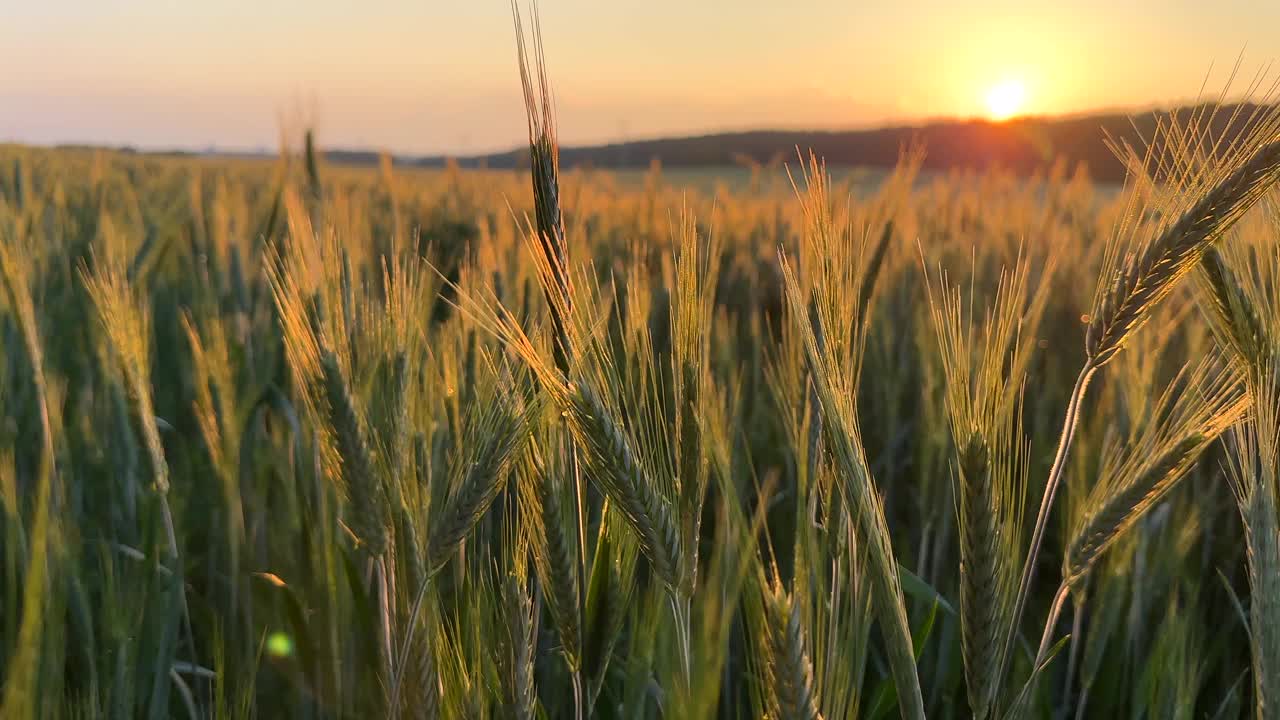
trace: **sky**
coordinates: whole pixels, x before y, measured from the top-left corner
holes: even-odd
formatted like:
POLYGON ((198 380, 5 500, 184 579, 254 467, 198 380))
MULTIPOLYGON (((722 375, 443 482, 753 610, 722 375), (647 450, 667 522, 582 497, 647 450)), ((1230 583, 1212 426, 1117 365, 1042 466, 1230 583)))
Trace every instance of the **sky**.
MULTIPOLYGON (((1215 97, 1239 57, 1244 63, 1239 87, 1280 54, 1280 2, 1269 0, 1080 0, 1075 2, 912 0, 540 0, 542 30, 562 143, 570 145, 751 128, 844 128, 915 123, 928 118, 1080 113, 1101 108, 1139 109, 1196 99, 1206 84, 1215 97)), ((464 154, 510 149, 525 138, 510 0, 0 0, 0 140, 42 144, 76 142, 156 148, 275 149, 283 127, 314 123, 322 145, 421 154, 464 154)))

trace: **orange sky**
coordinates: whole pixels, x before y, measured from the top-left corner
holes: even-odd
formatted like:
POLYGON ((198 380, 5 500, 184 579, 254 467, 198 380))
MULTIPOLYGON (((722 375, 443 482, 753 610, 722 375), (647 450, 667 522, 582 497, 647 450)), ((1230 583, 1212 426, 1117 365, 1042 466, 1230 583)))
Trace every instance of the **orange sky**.
MULTIPOLYGON (((1057 113, 1174 103, 1196 97, 1211 66, 1210 87, 1217 91, 1242 50, 1246 76, 1280 55, 1280 3, 1267 0, 1144 0, 1064 3, 990 2, 958 3, 947 0, 777 2, 773 0, 543 0, 541 10, 549 68, 556 94, 562 139, 567 144, 755 127, 851 127, 931 117, 989 115, 987 96, 1002 82, 1020 87, 1025 113, 1057 113)), ((0 43, 0 140, 43 143, 77 141, 159 147, 273 148, 282 115, 312 107, 324 145, 458 153, 509 148, 524 135, 510 11, 507 0, 366 0, 359 4, 334 0, 224 0, 213 4, 130 0, 44 0, 4 12, 0 43)))

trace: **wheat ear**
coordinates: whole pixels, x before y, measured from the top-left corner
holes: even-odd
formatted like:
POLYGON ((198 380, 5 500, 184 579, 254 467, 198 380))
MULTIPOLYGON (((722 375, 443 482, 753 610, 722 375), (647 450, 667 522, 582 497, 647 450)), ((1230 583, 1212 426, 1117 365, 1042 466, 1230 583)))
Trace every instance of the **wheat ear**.
POLYGON ((818 708, 812 665, 798 607, 781 587, 766 592, 764 630, 767 653, 766 665, 772 694, 777 704, 778 717, 790 720, 821 720, 822 716, 818 708))
POLYGON ((1089 364, 1097 368, 1105 365, 1150 317, 1153 308, 1172 291, 1177 282, 1195 267, 1205 252, 1246 212, 1257 203, 1280 176, 1280 140, 1273 140, 1259 148, 1241 165, 1223 178, 1150 243, 1128 258, 1095 304, 1086 336, 1086 352, 1089 364))
POLYGON ((884 510, 862 447, 852 393, 829 346, 820 351, 817 333, 808 317, 807 307, 797 279, 785 255, 780 256, 790 313, 803 339, 832 455, 838 470, 838 492, 854 514, 860 537, 865 538, 873 588, 874 604, 888 651, 890 665, 899 693, 899 709, 906 720, 924 718, 923 700, 916 668, 912 640, 884 510))
POLYGON ((518 493, 524 524, 528 531, 530 548, 536 570, 552 620, 559 635, 564 654, 570 670, 575 672, 579 669, 582 655, 582 613, 578 587, 576 551, 566 530, 561 481, 551 473, 555 471, 545 465, 536 443, 531 448, 519 486, 518 493))
POLYGON ((375 473, 363 425, 351 395, 346 377, 334 352, 321 344, 321 392, 325 399, 330 426, 337 445, 344 484, 352 505, 351 528, 361 542, 364 551, 374 557, 380 556, 387 548, 387 528, 384 514, 383 487, 375 473))
POLYGON ((478 397, 472 420, 467 429, 463 454, 454 472, 457 477, 453 490, 440 512, 436 514, 428 537, 426 555, 428 577, 439 571, 496 499, 528 436, 536 405, 511 399, 499 391, 491 397, 478 397))
POLYGON ((1253 302, 1229 263, 1217 247, 1210 247, 1204 254, 1201 260, 1199 277, 1204 291, 1200 296, 1203 305, 1207 306, 1210 325, 1222 345, 1230 350, 1239 361, 1247 367, 1256 364, 1264 355, 1268 346, 1263 323, 1253 302))
POLYGON ((929 302, 946 380, 946 407, 957 455, 957 512, 960 540, 960 582, 962 654, 970 706, 975 718, 985 718, 993 711, 1000 686, 999 671, 1016 590, 1022 521, 1026 492, 1026 448, 1021 436, 1021 385, 1029 357, 1020 341, 1023 333, 1034 334, 1050 285, 1044 281, 1028 303, 1029 264, 1021 261, 1012 272, 1001 272, 995 301, 980 327, 962 299, 960 287, 949 284, 943 273, 939 298, 935 299, 932 281, 929 285, 929 302))
POLYGON ((1280 393, 1275 356, 1270 354, 1250 370, 1250 391, 1255 402, 1251 416, 1233 431, 1232 456, 1228 468, 1244 529, 1250 593, 1249 617, 1256 720, 1271 720, 1280 716, 1280 611, 1280 502, 1277 498, 1280 481, 1276 471, 1280 460, 1280 393))
POLYGON ((638 537, 640 548, 658 576, 671 588, 678 588, 680 581, 681 547, 679 529, 668 501, 659 493, 658 486, 638 460, 628 436, 613 418, 594 390, 584 382, 573 383, 569 397, 570 423, 587 465, 592 469, 592 477, 627 520, 638 537))

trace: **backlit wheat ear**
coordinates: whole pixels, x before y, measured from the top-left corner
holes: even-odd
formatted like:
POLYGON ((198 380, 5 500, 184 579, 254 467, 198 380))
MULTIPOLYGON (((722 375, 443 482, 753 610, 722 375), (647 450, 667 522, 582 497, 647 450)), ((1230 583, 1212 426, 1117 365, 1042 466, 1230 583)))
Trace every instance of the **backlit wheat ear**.
POLYGON ((719 240, 708 236, 705 251, 701 246, 694 218, 687 210, 681 213, 676 240, 673 297, 669 314, 673 337, 671 360, 672 394, 676 404, 677 419, 672 426, 675 447, 678 489, 678 510, 682 529, 682 544, 689 554, 685 567, 684 585, 691 593, 698 571, 702 511, 709 478, 702 428, 703 405, 710 388, 710 345, 720 253, 719 240))
POLYGON ((353 401, 347 379, 334 352, 322 344, 320 363, 321 373, 319 393, 324 397, 328 413, 328 420, 340 458, 343 483, 352 507, 350 528, 360 540, 363 549, 371 556, 380 556, 387 548, 387 519, 385 515, 385 489, 374 469, 363 424, 353 401))
MULTIPOLYGON (((553 102, 547 74, 540 25, 536 1, 533 6, 532 65, 519 10, 515 0, 510 0, 517 41, 517 54, 527 120, 531 178, 534 201, 534 221, 530 233, 536 240, 532 245, 538 275, 552 320, 553 363, 560 376, 551 385, 566 382, 577 351, 571 330, 574 296, 571 280, 569 254, 560 199, 559 155, 553 102)), ((576 537, 574 568, 585 567, 586 494, 578 461, 579 449, 567 442, 564 448, 568 478, 573 490, 570 510, 576 537)), ((574 689, 576 714, 582 718, 586 702, 583 676, 575 666, 572 679, 574 689)), ((573 576, 578 584, 576 593, 581 599, 581 570, 577 570, 573 576)), ((544 369, 538 379, 546 377, 544 369)))
POLYGON ((1075 587, 1082 582, 1100 555, 1174 488, 1212 441, 1241 419, 1250 405, 1237 376, 1206 364, 1199 367, 1186 381, 1172 385, 1152 413, 1152 419, 1146 429, 1103 463, 1102 474, 1085 504, 1085 513, 1077 523, 1064 557, 1063 576, 1065 584, 1075 587))
POLYGON ((807 224, 806 274, 813 279, 814 313, 786 256, 779 253, 789 314, 802 339, 827 438, 837 470, 838 491, 852 513, 861 538, 866 542, 875 609, 888 652, 890 668, 898 689, 900 712, 909 720, 924 717, 923 702, 903 597, 883 507, 862 447, 855 402, 865 328, 856 321, 861 309, 849 307, 856 302, 862 276, 860 254, 852 245, 847 228, 841 228, 833 215, 825 170, 815 159, 806 174, 807 190, 801 197, 807 224))
POLYGON ((856 306, 861 314, 859 322, 864 325, 870 321, 870 312, 885 258, 894 238, 894 225, 892 220, 885 223, 878 240, 873 247, 869 258, 858 282, 858 301, 856 306))
POLYGON ((1244 529, 1247 565, 1250 589, 1249 618, 1256 720, 1269 720, 1280 715, 1280 606, 1280 502, 1277 494, 1280 490, 1280 477, 1277 473, 1280 461, 1280 383, 1275 357, 1269 356, 1253 368, 1250 383, 1254 404, 1250 417, 1232 432, 1232 455, 1228 467, 1244 529))
POLYGON ((1115 356, 1150 317, 1154 309, 1197 264, 1208 249, 1280 179, 1280 111, 1274 106, 1264 107, 1237 124, 1239 109, 1227 123, 1240 133, 1223 148, 1221 142, 1210 142, 1216 106, 1206 119, 1198 112, 1185 129, 1172 119, 1162 122, 1143 162, 1134 161, 1134 154, 1129 150, 1130 180, 1147 192, 1131 192, 1128 209, 1109 246, 1085 337, 1086 361, 1072 390, 1053 463, 1049 472, 1019 585, 1005 657, 1007 663, 1032 584, 1045 531, 1068 459, 1086 392, 1095 373, 1115 356), (1169 224, 1148 236, 1143 215, 1153 213, 1172 219, 1169 224), (1153 207, 1146 207, 1143 198, 1163 191, 1168 196, 1153 207), (1153 172, 1166 189, 1158 191, 1148 174, 1153 172))
POLYGON ((560 203, 558 145, 551 88, 547 78, 543 46, 536 3, 533 8, 532 65, 518 6, 511 0, 517 41, 517 52, 528 125, 530 160, 535 214, 533 230, 540 253, 547 261, 539 265, 540 275, 550 308, 554 329, 556 363, 562 372, 567 372, 569 359, 573 354, 567 329, 569 302, 572 297, 568 249, 560 203))
POLYGON ((671 588, 678 588, 680 581, 681 547, 679 529, 669 502, 660 494, 658 485, 638 460, 630 440, 592 388, 583 381, 572 385, 569 401, 570 425, 593 479, 627 520, 638 537, 641 551, 650 562, 656 575, 671 588))
POLYGON ((42 453, 41 458, 41 473, 51 475, 53 471, 54 455, 54 429, 50 422, 50 416, 43 350, 29 283, 29 267, 16 256, 10 244, 0 238, 0 280, 3 284, 7 299, 17 322, 32 373, 32 379, 35 392, 41 432, 42 453))
MULTIPOLYGON (((0 237, 0 281, 4 286, 9 307, 17 322, 31 369, 41 427, 41 453, 29 533, 29 558, 23 582, 20 621, 10 625, 17 628, 15 641, 6 659, 7 675, 0 701, 0 715, 7 717, 36 717, 39 697, 42 638, 41 631, 48 621, 45 616, 50 604, 49 584, 57 582, 58 576, 49 572, 54 565, 50 558, 57 555, 58 520, 55 505, 58 501, 54 485, 54 427, 49 418, 50 397, 46 386, 43 356, 27 272, 4 239, 0 237)), ((0 487, 5 488, 0 508, 8 518, 18 517, 20 512, 17 494, 17 478, 12 456, 7 451, 0 454, 0 487)))
POLYGON ((1253 302, 1223 255, 1216 247, 1210 247, 1201 260, 1199 277, 1202 290, 1201 297, 1207 307, 1210 325, 1224 347, 1231 351, 1237 360, 1247 367, 1259 361, 1268 347, 1263 323, 1253 302))
MULTIPOLYGON (((532 373, 544 395, 564 416, 574 441, 574 446, 594 482, 600 487, 637 534, 642 552, 652 565, 657 575, 672 589, 680 588, 681 542, 675 512, 658 481, 642 462, 632 439, 596 389, 597 377, 609 378, 612 374, 608 367, 593 374, 585 368, 578 380, 571 382, 528 336, 509 312, 485 299, 459 294, 459 306, 480 325, 497 336, 509 350, 521 359, 532 373)), ((574 370, 599 356, 598 349, 592 347, 590 318, 580 318, 564 326, 570 338, 581 338, 583 349, 594 350, 590 358, 574 360, 574 370)), ((549 292, 553 304, 559 304, 568 320, 568 300, 552 287, 549 292)), ((542 266, 555 261, 535 248, 534 260, 542 266)))
POLYGON ((960 541, 961 638, 969 702, 975 718, 986 718, 993 710, 1000 688, 1000 673, 1016 595, 1021 549, 1021 529, 1026 492, 1027 450, 1022 438, 1020 390, 1028 356, 1021 341, 1023 332, 1033 337, 1050 283, 1042 282, 1034 297, 1028 300, 1028 263, 1021 262, 1012 273, 1001 273, 994 304, 980 325, 963 301, 961 291, 942 278, 939 298, 934 297, 933 282, 929 286, 929 300, 946 380, 946 406, 957 456, 955 466, 958 483, 956 500, 960 541))
POLYGON ((478 397, 466 429, 461 455, 453 471, 455 478, 452 493, 438 512, 434 512, 426 551, 428 575, 439 571, 496 499, 529 436, 532 419, 537 411, 537 404, 514 395, 509 388, 492 387, 478 397))
POLYGON ((1280 636, 1276 620, 1280 612, 1280 546, 1276 496, 1277 426, 1277 391, 1275 365, 1275 311, 1280 265, 1275 262, 1274 219, 1250 226, 1246 224, 1231 241, 1205 251, 1200 263, 1199 299, 1215 335, 1243 371, 1252 403, 1252 412, 1232 433, 1229 473, 1243 523, 1250 590, 1249 617, 1255 716, 1260 719, 1280 716, 1280 636))
POLYGON ((126 272, 117 262, 102 257, 92 272, 81 268, 82 278, 99 316, 113 352, 118 359, 132 407, 146 447, 153 474, 153 486, 161 500, 161 509, 170 557, 177 558, 178 552, 176 531, 167 498, 169 487, 169 468, 165 457, 152 399, 150 371, 151 318, 147 308, 128 282, 126 272))
MULTIPOLYGON (((297 394, 307 416, 312 420, 321 461, 330 477, 338 481, 339 492, 345 497, 346 489, 341 482, 341 463, 329 415, 330 409, 324 399, 324 379, 321 358, 321 344, 314 327, 320 309, 315 303, 315 296, 305 288, 314 272, 307 265, 309 257, 304 251, 307 244, 295 238, 286 252, 274 244, 268 245, 263 262, 265 273, 281 331, 281 338, 292 382, 304 391, 297 394)), ((304 216, 295 220, 299 223, 308 223, 302 210, 289 213, 304 216)), ((296 195, 288 194, 291 203, 297 203, 296 195)))
MULTIPOLYGON (((789 314, 803 341, 832 454, 838 473, 838 491, 852 512, 861 538, 865 539, 875 607, 888 652, 891 670, 898 688, 900 712, 909 720, 924 717, 923 701, 899 577, 883 507, 862 447, 854 396, 862 340, 842 332, 837 335, 847 340, 819 342, 817 337, 832 338, 826 327, 815 329, 814 322, 822 322, 854 299, 847 294, 854 285, 841 280, 858 277, 857 272, 841 265, 851 260, 847 253, 819 255, 818 266, 809 270, 817 274, 819 308, 813 321, 809 316, 809 306, 787 256, 779 254, 789 314)), ((824 182, 811 186, 807 210, 815 215, 811 221, 817 238, 828 237, 825 243, 836 249, 839 240, 828 235, 835 228, 829 214, 824 182)))
MULTIPOLYGON (((1181 278, 1194 269, 1204 253, 1272 187, 1280 176, 1280 131, 1274 113, 1242 138, 1228 157, 1201 169, 1184 171, 1175 181, 1187 184, 1166 210, 1179 213, 1177 219, 1148 241, 1135 248, 1113 274, 1095 301, 1086 337, 1086 351, 1090 364, 1096 368, 1105 365, 1149 318, 1154 307, 1171 292, 1181 278)), ((1200 142, 1193 129, 1187 147, 1160 148, 1161 152, 1193 154, 1200 151, 1193 143, 1200 142)))
POLYGON ((127 281, 124 269, 110 260, 100 259, 93 271, 82 270, 85 285, 94 304, 111 347, 119 362, 129 396, 138 415, 138 419, 153 466, 155 488, 162 494, 169 490, 168 467, 164 460, 154 412, 150 380, 151 318, 140 297, 127 281))

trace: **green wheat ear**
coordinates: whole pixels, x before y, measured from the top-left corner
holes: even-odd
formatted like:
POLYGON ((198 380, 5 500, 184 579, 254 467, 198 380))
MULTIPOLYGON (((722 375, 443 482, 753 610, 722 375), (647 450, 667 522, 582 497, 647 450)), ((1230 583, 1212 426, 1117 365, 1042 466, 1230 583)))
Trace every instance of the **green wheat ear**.
POLYGON ((462 453, 453 465, 451 491, 442 507, 433 514, 425 555, 428 575, 439 571, 494 502, 505 485, 530 435, 530 426, 539 411, 539 405, 522 397, 505 384, 494 381, 487 385, 469 409, 462 453))
POLYGON ((569 409, 571 426, 586 463, 594 471, 592 476, 635 531, 642 551, 651 564, 655 573, 672 589, 680 585, 682 554, 679 530, 670 502, 658 493, 658 486, 638 459, 630 439, 614 419, 594 390, 585 383, 580 382, 573 385, 569 409))
MULTIPOLYGON (((0 279, 3 283, 9 311, 15 316, 31 371, 40 423, 41 446, 31 521, 27 531, 28 557, 22 583, 20 617, 10 626, 16 628, 16 637, 6 661, 7 676, 0 699, 0 715, 17 718, 36 717, 46 705, 39 700, 43 632, 57 624, 48 614, 56 611, 59 546, 59 519, 56 513, 61 491, 55 487, 55 426, 50 419, 51 392, 46 384, 44 356, 29 284, 29 267, 14 255, 5 238, 0 237, 0 279)), ((0 454, 0 486, 3 490, 3 511, 7 516, 3 536, 9 543, 18 533, 11 533, 13 518, 21 517, 17 472, 11 451, 6 447, 0 454)))
POLYGON ((519 478, 518 494, 524 526, 529 535, 530 550, 550 615, 560 638, 563 653, 571 671, 577 671, 581 665, 583 654, 582 605, 579 590, 578 552, 576 534, 572 532, 565 501, 569 497, 568 478, 564 476, 565 463, 546 460, 536 443, 532 443, 519 478))
POLYGON ((328 418, 341 461, 341 472, 352 506, 352 529, 370 556, 381 556, 387 546, 387 525, 385 488, 374 467, 363 422, 354 404, 347 379, 333 351, 323 347, 320 357, 322 393, 328 409, 328 418))
POLYGON ((814 684, 812 663, 810 659, 807 641, 798 608, 781 587, 766 592, 764 634, 766 638, 767 657, 765 664, 769 674, 769 681, 779 717, 801 720, 821 720, 814 684))

